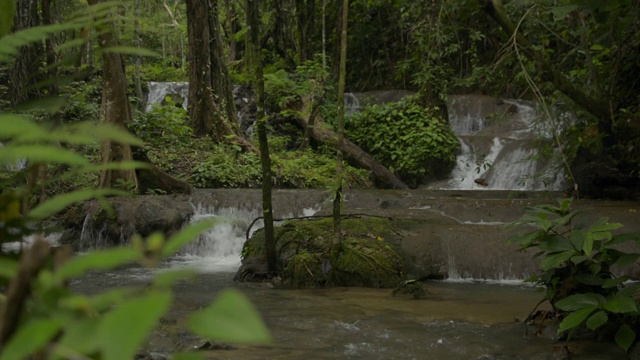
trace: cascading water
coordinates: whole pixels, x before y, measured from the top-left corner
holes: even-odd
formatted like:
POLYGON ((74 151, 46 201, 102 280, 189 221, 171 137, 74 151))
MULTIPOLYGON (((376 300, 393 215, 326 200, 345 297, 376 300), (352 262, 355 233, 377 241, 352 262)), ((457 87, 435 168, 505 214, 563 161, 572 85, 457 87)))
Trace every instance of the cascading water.
POLYGON ((458 135, 461 146, 461 153, 457 156, 456 165, 449 180, 444 184, 438 184, 429 187, 435 189, 514 190, 562 190, 564 186, 564 172, 556 161, 539 156, 536 138, 552 139, 552 130, 548 127, 541 127, 538 120, 539 116, 532 103, 518 100, 499 100, 481 96, 450 96, 449 111, 449 120, 452 130, 458 135))
MULTIPOLYGON (((240 265, 240 254, 244 243, 247 230, 252 221, 261 216, 259 209, 249 210, 243 210, 235 208, 224 208, 216 209, 200 205, 194 206, 194 213, 191 219, 191 223, 208 218, 214 218, 218 220, 215 226, 200 235, 198 239, 186 246, 180 254, 171 260, 172 266, 183 266, 187 265, 196 267, 201 272, 234 272, 240 265)), ((260 219, 252 226, 250 234, 262 227, 263 223, 260 219)))
POLYGON ((167 96, 179 96, 182 100, 180 104, 182 108, 187 109, 188 103, 188 96, 189 82, 148 82, 149 91, 147 98, 145 111, 150 111, 153 105, 154 104, 163 102, 167 96))

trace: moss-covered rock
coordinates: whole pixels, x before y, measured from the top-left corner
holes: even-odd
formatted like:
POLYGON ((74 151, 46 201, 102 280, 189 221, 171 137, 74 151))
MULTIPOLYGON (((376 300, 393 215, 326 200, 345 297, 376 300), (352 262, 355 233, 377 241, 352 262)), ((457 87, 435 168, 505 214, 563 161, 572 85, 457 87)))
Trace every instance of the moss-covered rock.
MULTIPOLYGON (((336 258, 331 258, 331 248, 333 227, 331 218, 319 219, 296 219, 287 221, 275 229, 276 248, 280 264, 282 285, 298 288, 328 286, 396 287, 404 278, 404 262, 397 250, 399 234, 394 228, 393 221, 383 218, 360 218, 350 217, 342 220, 342 233, 343 239, 340 250, 336 258)), ((261 280, 266 275, 264 256, 264 233, 258 230, 244 245, 242 253, 242 265, 235 278, 242 281, 261 280)))

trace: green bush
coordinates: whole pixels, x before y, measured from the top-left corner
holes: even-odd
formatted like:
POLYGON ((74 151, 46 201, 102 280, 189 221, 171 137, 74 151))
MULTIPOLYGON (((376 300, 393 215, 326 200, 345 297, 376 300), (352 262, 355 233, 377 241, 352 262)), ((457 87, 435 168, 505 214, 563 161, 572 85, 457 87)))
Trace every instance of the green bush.
POLYGON ((176 107, 170 97, 166 97, 166 105, 154 104, 149 112, 143 113, 138 113, 136 117, 129 123, 129 128, 150 147, 160 147, 187 144, 191 141, 193 130, 189 124, 189 119, 186 110, 180 107, 176 107))
POLYGON ((426 177, 439 177, 448 173, 455 160, 455 155, 459 148, 459 143, 455 135, 449 127, 447 121, 437 116, 437 109, 426 109, 417 104, 413 99, 409 98, 398 102, 368 107, 350 117, 347 121, 345 131, 348 138, 353 141, 396 174, 409 185, 416 186, 422 183, 426 177))
POLYGON ((521 220, 514 222, 511 226, 527 227, 527 231, 510 238, 510 242, 519 244, 523 250, 531 248, 537 251, 536 257, 541 259, 540 265, 542 272, 528 280, 545 287, 545 300, 549 301, 561 321, 558 332, 573 332, 582 325, 593 331, 608 327, 617 329, 615 336, 616 343, 625 350, 629 349, 636 339, 636 331, 640 325, 640 314, 637 309, 640 298, 640 284, 625 286, 628 276, 616 277, 612 272, 612 267, 632 264, 640 258, 640 254, 621 251, 619 245, 633 240, 640 248, 640 233, 630 233, 613 235, 611 231, 621 228, 621 223, 608 223, 608 218, 603 217, 591 224, 577 227, 575 219, 580 215, 580 211, 571 211, 571 199, 559 200, 559 206, 543 205, 527 209, 527 213, 521 220))

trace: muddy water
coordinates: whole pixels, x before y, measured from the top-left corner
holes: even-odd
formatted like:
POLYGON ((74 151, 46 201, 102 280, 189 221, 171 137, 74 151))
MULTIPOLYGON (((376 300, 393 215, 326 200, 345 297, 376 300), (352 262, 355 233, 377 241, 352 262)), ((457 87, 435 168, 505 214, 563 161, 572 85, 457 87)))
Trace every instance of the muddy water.
MULTIPOLYGON (((199 274, 195 280, 178 284, 175 289, 176 301, 171 313, 167 315, 149 341, 148 348, 153 352, 168 353, 177 349, 186 349, 201 345, 204 341, 188 334, 183 328, 184 318, 188 313, 209 303, 222 288, 234 287, 246 294, 263 316, 275 340, 273 345, 260 347, 242 346, 227 350, 213 350, 208 353, 216 359, 555 359, 558 355, 558 345, 536 336, 524 337, 524 326, 516 321, 524 318, 542 296, 536 290, 528 286, 496 283, 448 282, 426 282, 429 293, 427 299, 417 300, 401 297, 393 297, 389 289, 342 288, 307 290, 288 290, 274 289, 262 284, 232 283, 232 273, 226 272, 199 274)), ((74 288, 87 293, 102 291, 106 288, 136 284, 144 285, 151 278, 148 270, 132 268, 125 270, 91 275, 71 284, 74 288)), ((574 342, 569 346, 576 359, 618 359, 624 356, 615 346, 592 342, 574 342)))

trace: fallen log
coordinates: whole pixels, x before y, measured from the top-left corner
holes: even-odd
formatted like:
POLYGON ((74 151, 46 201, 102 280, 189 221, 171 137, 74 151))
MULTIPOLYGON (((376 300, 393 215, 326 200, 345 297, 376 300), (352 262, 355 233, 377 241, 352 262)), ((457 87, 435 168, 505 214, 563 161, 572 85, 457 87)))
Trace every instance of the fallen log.
MULTIPOLYGON (((387 168, 358 146, 347 139, 344 139, 340 150, 346 155, 351 162, 358 166, 371 170, 372 173, 376 180, 388 187, 395 189, 408 189, 409 187, 396 176, 387 168)), ((313 125, 309 126, 309 119, 301 114, 310 114, 312 111, 299 111, 300 116, 296 116, 297 121, 314 140, 320 143, 326 142, 337 145, 338 134, 323 126, 319 116, 316 117, 313 125)), ((302 107, 312 106, 305 101, 302 107)))

